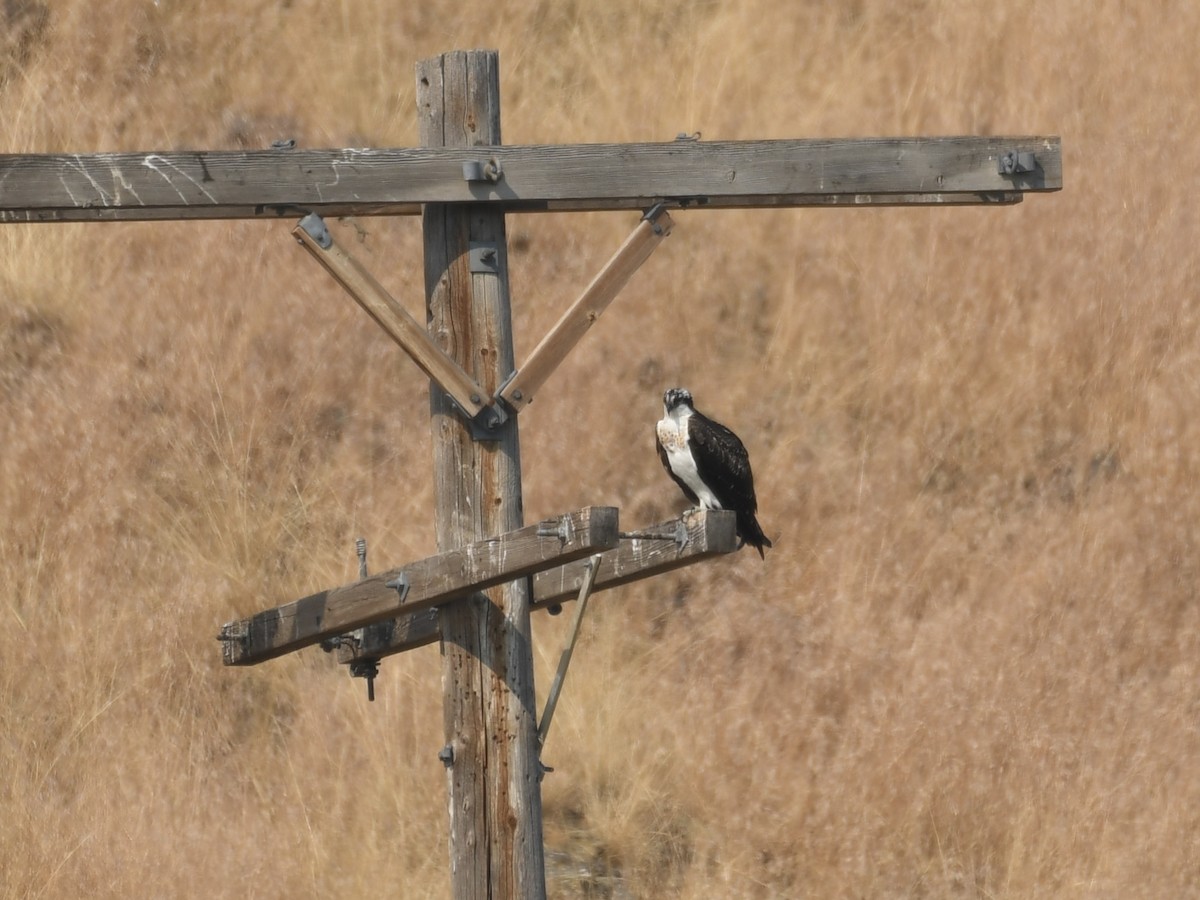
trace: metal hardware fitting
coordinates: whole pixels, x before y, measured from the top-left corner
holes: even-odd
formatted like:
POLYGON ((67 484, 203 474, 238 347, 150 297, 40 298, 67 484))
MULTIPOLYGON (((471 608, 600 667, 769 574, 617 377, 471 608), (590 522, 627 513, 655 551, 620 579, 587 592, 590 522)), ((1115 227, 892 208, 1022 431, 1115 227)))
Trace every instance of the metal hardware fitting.
POLYGON ((279 139, 272 141, 270 146, 272 150, 289 150, 293 149, 297 146, 297 142, 295 138, 290 138, 286 139, 279 139))
POLYGON ((701 137, 701 131, 697 131, 691 133, 681 132, 676 135, 675 142, 694 142, 699 141, 701 137))
POLYGON ((462 168, 464 180, 471 182, 480 182, 497 183, 503 176, 502 164, 498 158, 493 156, 484 161, 475 160, 464 162, 462 168))
POLYGON ((472 242, 469 251, 469 270, 473 273, 490 273, 495 274, 499 272, 499 248, 495 242, 472 242))
POLYGON ((226 643, 240 643, 245 647, 249 641, 249 631, 244 626, 243 622, 239 621, 225 624, 216 638, 218 641, 226 643))
POLYGON ((556 537, 564 544, 570 542, 573 537, 573 527, 569 516, 564 516, 556 520, 549 520, 539 523, 536 533, 537 537, 556 537))
POLYGON ((1033 152, 1011 151, 1001 155, 998 159, 998 173, 1002 175, 1014 175, 1036 172, 1037 164, 1036 156, 1033 152))
POLYGON ((664 230, 662 226, 655 221, 665 209, 666 205, 662 200, 649 208, 643 214, 642 219, 651 223, 653 232, 657 235, 662 235, 664 230))
MULTIPOLYGON (((503 396, 509 385, 518 375, 518 370, 514 369, 500 384, 496 389, 495 396, 503 401, 503 396)), ((513 396, 513 400, 521 400, 523 396, 522 392, 516 391, 513 396)))
POLYGON ((319 645, 324 652, 329 653, 343 646, 349 646, 354 647, 360 644, 359 638, 351 634, 344 634, 331 637, 321 640, 319 645))
POLYGON ((454 759, 454 754, 453 745, 446 745, 438 752, 437 757, 443 764, 447 768, 453 765, 454 759))
POLYGON ((634 540, 673 540, 681 551, 689 541, 688 529, 684 521, 680 519, 673 530, 667 531, 623 531, 618 533, 619 539, 634 540))
POLYGON ((497 441, 501 439, 500 428, 507 422, 508 416, 498 401, 492 405, 483 407, 475 416, 467 418, 473 440, 482 442, 491 441, 497 441))
POLYGON ((400 602, 403 602, 406 598, 411 586, 407 576, 405 572, 401 571, 395 578, 385 582, 385 586, 393 589, 398 592, 400 602))
POLYGON ((374 680, 379 670, 379 659, 375 658, 353 660, 349 665, 351 677, 362 677, 366 679, 368 692, 368 702, 375 701, 374 680))
POLYGON ((355 544, 356 552, 359 563, 359 576, 360 580, 364 579, 368 577, 367 560, 367 546, 365 538, 356 538, 355 544))
POLYGON ((315 213, 309 213, 300 220, 299 225, 322 249, 329 249, 332 245, 332 237, 322 218, 315 213))

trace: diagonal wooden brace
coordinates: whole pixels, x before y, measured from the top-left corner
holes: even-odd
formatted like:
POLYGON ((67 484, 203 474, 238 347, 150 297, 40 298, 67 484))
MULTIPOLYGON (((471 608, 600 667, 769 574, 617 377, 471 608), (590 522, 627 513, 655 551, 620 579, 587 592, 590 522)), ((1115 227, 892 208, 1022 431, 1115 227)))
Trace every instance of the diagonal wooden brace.
POLYGON ((460 547, 345 586, 323 591, 224 625, 218 638, 223 643, 225 665, 252 665, 390 617, 426 610, 488 587, 529 575, 618 545, 618 510, 614 507, 588 507, 563 516, 460 547))
POLYGON ((658 245, 670 232, 673 222, 663 205, 651 209, 614 255, 536 347, 525 364, 502 387, 500 397, 513 409, 518 411, 531 402, 540 388, 586 333, 658 245))
POLYGON ((360 262, 336 243, 320 217, 309 213, 293 230, 293 235, 353 298, 413 360, 436 383, 458 404, 469 418, 474 418, 486 409, 489 396, 430 336, 426 330, 389 294, 360 262))

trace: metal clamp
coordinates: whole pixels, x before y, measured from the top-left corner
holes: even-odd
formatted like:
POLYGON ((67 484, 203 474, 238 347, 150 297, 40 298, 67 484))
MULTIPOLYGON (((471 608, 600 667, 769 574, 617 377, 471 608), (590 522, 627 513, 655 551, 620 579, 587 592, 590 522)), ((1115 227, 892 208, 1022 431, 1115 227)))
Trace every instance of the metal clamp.
POLYGON ((464 180, 471 182, 477 182, 498 183, 503 177, 503 171, 501 162, 498 157, 493 156, 484 161, 475 160, 464 162, 462 168, 464 180))

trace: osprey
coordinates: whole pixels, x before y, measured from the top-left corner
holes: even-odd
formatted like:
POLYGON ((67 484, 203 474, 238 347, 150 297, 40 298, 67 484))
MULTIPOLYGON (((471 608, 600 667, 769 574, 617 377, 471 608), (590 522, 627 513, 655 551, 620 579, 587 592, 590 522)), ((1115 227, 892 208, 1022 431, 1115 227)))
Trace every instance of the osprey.
POLYGON ((741 440, 726 427, 706 417, 695 409, 691 393, 687 389, 673 388, 664 393, 664 416, 656 425, 657 450, 665 469, 690 500, 702 508, 733 510, 736 514, 736 531, 743 544, 750 543, 765 560, 764 548, 773 544, 763 533, 756 519, 757 504, 751 468, 747 452, 741 440))

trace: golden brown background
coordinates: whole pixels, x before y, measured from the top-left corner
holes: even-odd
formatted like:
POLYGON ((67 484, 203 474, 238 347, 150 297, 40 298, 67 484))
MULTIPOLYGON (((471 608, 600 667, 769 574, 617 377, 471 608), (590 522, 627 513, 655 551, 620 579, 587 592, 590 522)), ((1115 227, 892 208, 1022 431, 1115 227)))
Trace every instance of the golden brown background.
MULTIPOLYGON (((771 552, 710 562, 596 599, 546 751, 545 816, 552 897, 1180 897, 1200 890, 1200 752, 1197 236, 1200 5, 1187 2, 636 2, 399 3, 382 0, 108 0, 104 2, 0 2, 0 151, 34 152, 262 147, 291 136, 307 147, 416 145, 413 63, 449 49, 499 48, 505 143, 666 140, 696 130, 706 139, 964 134, 1062 134, 1066 189, 1008 209, 680 211, 674 232, 522 418, 527 521, 590 504, 618 504, 628 527, 671 516, 685 505, 652 451, 662 389, 681 383, 750 445, 771 552)), ((292 241, 289 222, 0 226, 0 897, 447 897, 449 886, 437 649, 385 660, 375 702, 316 648, 248 670, 224 670, 215 636, 221 623, 355 577, 353 538, 366 535, 376 569, 434 552, 425 378, 292 241)), ((521 360, 637 221, 627 213, 525 216, 509 220, 517 357, 521 360)), ((422 316, 421 230, 417 219, 362 219, 339 226, 387 288, 422 316)), ((565 623, 539 613, 534 623, 539 688, 547 686, 565 623)))

